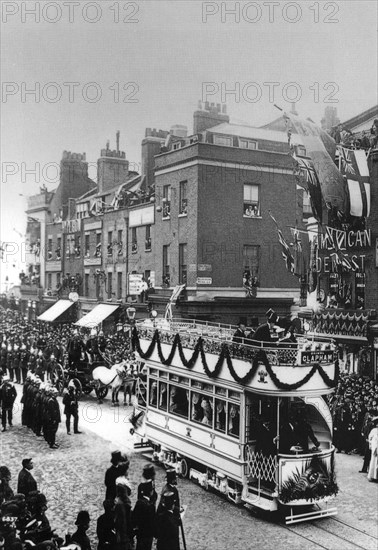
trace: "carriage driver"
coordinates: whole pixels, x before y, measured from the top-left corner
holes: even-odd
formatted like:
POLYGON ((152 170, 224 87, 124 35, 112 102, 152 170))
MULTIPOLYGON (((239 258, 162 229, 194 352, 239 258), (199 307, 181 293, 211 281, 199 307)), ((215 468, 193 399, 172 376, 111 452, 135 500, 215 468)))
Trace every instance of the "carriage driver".
POLYGON ((73 333, 73 337, 68 341, 67 349, 69 361, 69 368, 75 368, 82 359, 85 351, 85 347, 77 329, 75 329, 73 333))

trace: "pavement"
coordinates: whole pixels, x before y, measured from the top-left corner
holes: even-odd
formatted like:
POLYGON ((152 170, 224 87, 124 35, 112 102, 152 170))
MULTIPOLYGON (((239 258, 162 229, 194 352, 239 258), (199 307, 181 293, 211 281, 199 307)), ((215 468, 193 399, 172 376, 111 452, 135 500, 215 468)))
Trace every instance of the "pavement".
MULTIPOLYGON (((131 407, 112 408, 108 399, 100 406, 92 396, 87 396, 80 404, 79 429, 84 433, 70 436, 66 434, 64 421, 60 426, 57 437, 60 448, 51 450, 42 438, 37 438, 30 430, 20 425, 20 406, 18 402, 23 387, 16 385, 19 396, 15 406, 14 426, 0 436, 0 465, 6 464, 12 472, 11 486, 15 491, 22 458, 32 457, 35 465, 33 472, 40 490, 46 494, 48 501, 47 515, 52 526, 61 537, 67 532, 74 532, 77 513, 82 509, 88 510, 91 518, 89 533, 93 549, 98 546, 95 534, 97 517, 103 512, 102 504, 105 492, 104 481, 105 471, 110 464, 110 453, 117 448, 129 454, 130 464, 130 480, 133 487, 132 496, 133 504, 143 465, 147 462, 140 452, 133 451, 134 438, 129 434, 131 407)), ((182 502, 188 506, 184 520, 187 550, 218 550, 279 549, 287 547, 309 550, 319 548, 316 534, 311 538, 313 527, 309 524, 300 524, 294 532, 254 515, 244 508, 235 506, 217 495, 205 491, 190 481, 179 479, 179 488, 182 502), (310 535, 310 540, 303 540, 310 535)), ((378 517, 378 484, 369 482, 364 474, 358 473, 362 464, 362 457, 355 455, 336 454, 336 466, 340 491, 335 501, 338 511, 338 519, 365 533, 378 537, 377 521, 378 517)), ((165 482, 164 470, 158 467, 156 482, 158 492, 165 482)), ((323 547, 335 550, 342 550, 338 540, 323 547)), ((320 526, 330 525, 331 519, 318 520, 320 526)))

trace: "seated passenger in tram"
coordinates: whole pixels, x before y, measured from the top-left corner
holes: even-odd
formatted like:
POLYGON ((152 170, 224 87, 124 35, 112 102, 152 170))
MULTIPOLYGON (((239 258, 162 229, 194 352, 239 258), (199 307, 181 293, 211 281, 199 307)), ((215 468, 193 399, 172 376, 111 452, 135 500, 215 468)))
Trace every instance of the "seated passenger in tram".
POLYGON ((234 436, 239 437, 240 423, 240 416, 239 407, 235 405, 231 404, 229 404, 229 413, 228 432, 229 434, 234 436))
POLYGON ((212 426, 213 411, 210 403, 208 399, 203 399, 201 405, 203 412, 202 424, 209 426, 212 426))
POLYGON ((171 386, 170 395, 170 406, 169 408, 171 413, 187 417, 188 413, 188 405, 187 390, 175 386, 171 386))

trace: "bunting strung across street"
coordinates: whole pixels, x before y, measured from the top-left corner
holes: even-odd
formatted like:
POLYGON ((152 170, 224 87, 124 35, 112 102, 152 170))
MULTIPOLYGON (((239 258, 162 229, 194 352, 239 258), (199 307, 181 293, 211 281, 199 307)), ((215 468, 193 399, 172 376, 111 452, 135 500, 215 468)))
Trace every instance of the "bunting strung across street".
POLYGON ((337 147, 339 166, 339 171, 346 177, 349 194, 350 206, 350 215, 357 217, 368 217, 370 214, 370 206, 371 202, 370 195, 370 180, 366 154, 364 150, 352 150, 339 145, 337 147))
POLYGON ((282 249, 282 255, 285 261, 286 267, 290 273, 294 274, 295 265, 295 261, 293 256, 287 243, 280 229, 276 220, 273 216, 269 210, 269 214, 276 226, 278 234, 278 239, 281 245, 282 249))
POLYGON ((336 145, 333 139, 325 132, 320 129, 311 121, 301 119, 292 113, 284 114, 284 116, 289 134, 289 140, 292 138, 293 130, 300 135, 308 157, 310 157, 319 180, 321 188, 322 195, 328 210, 335 209, 343 215, 348 214, 348 194, 347 185, 342 175, 334 163, 336 145))

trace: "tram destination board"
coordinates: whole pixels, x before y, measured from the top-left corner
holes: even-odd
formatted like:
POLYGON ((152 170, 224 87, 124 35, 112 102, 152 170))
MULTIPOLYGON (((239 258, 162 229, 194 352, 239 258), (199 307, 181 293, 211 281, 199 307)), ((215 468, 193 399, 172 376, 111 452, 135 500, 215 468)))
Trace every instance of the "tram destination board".
POLYGON ((329 363, 334 362, 335 357, 334 356, 334 350, 309 350, 307 351, 301 351, 300 356, 300 364, 304 365, 316 363, 329 363))

